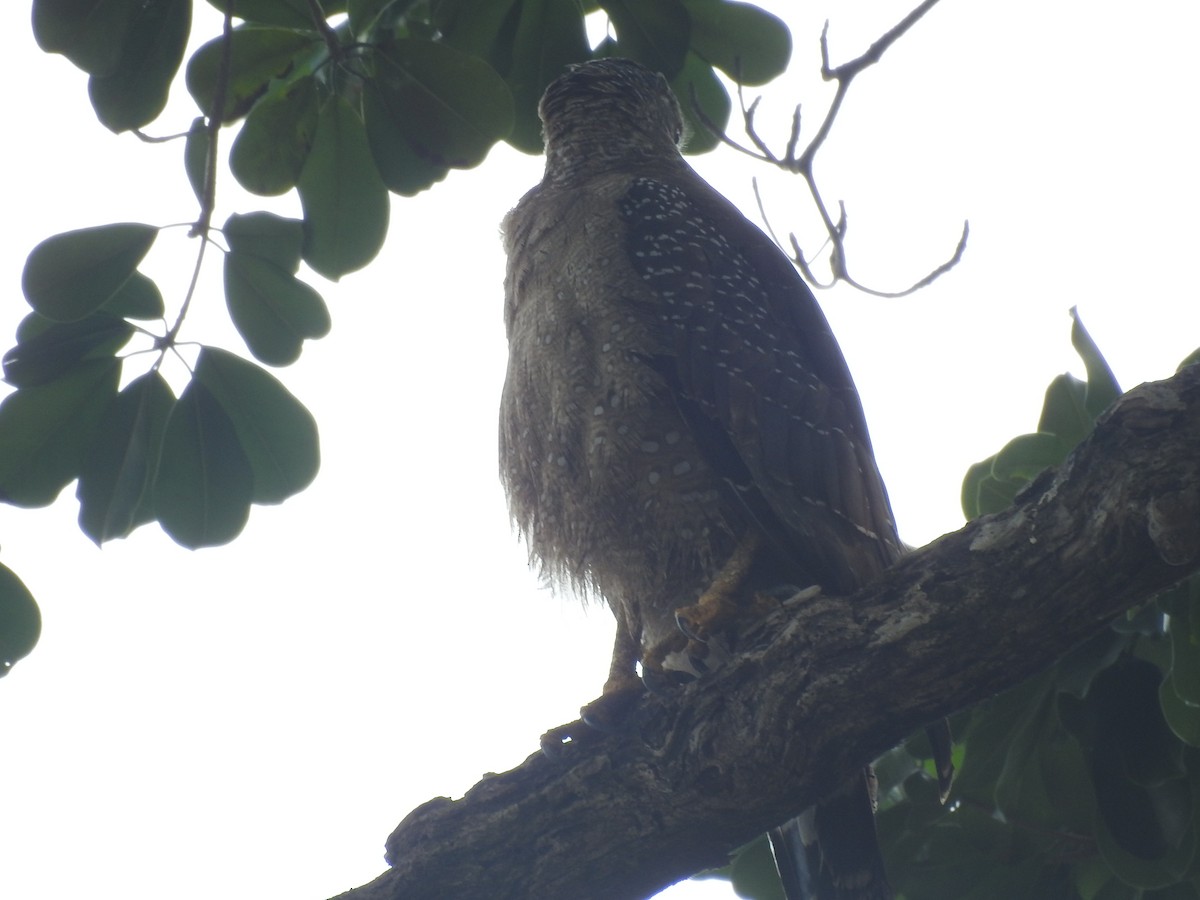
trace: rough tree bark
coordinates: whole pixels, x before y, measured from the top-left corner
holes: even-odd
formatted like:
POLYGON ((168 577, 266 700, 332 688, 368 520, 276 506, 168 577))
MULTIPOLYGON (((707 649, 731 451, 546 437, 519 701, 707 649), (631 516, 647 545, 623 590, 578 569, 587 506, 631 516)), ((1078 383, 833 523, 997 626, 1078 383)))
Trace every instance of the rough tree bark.
POLYGON ((438 797, 412 811, 386 842, 391 870, 339 900, 415 900, 419 898, 638 898, 704 868, 725 864, 728 852, 809 805, 828 788, 923 724, 982 700, 1044 669, 1128 607, 1144 602, 1200 567, 1200 369, 1199 364, 1168 380, 1139 386, 1119 400, 1064 465, 1041 474, 1005 513, 984 517, 908 556, 877 584, 850 598, 819 596, 791 600, 739 638, 739 654, 713 674, 668 696, 646 696, 622 732, 566 746, 558 760, 534 754, 515 770, 487 777, 456 802, 438 797))

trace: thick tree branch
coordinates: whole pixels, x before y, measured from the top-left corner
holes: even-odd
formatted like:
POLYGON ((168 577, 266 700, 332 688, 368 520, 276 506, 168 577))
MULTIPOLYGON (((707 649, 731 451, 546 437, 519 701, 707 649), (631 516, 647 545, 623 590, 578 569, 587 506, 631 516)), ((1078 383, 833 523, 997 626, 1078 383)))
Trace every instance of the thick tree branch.
POLYGON ((1200 454, 1200 366, 1192 366, 1170 380, 1140 386, 1122 398, 1063 466, 1043 473, 1004 514, 984 517, 908 556, 879 583, 851 598, 818 596, 791 601, 740 637, 740 653, 722 669, 669 697, 645 697, 623 732, 568 746, 557 761, 535 754, 515 770, 484 779, 459 801, 437 798, 411 812, 386 842, 392 869, 342 900, 441 898, 640 898, 703 868, 724 864, 727 852, 814 802, 824 791, 924 723, 976 703, 1042 670, 1127 608, 1148 600, 1200 567, 1200 454))

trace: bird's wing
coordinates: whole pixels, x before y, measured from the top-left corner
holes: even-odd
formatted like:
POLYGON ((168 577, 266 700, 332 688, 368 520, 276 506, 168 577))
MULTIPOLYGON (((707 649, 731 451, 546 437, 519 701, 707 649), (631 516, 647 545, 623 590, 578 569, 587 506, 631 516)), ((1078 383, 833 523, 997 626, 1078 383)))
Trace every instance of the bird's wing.
POLYGON ((860 401, 841 351, 816 300, 784 254, 733 206, 688 168, 685 173, 634 179, 618 204, 626 228, 628 260, 654 295, 661 318, 665 359, 657 361, 695 430, 711 432, 697 435, 717 473, 755 495, 748 499, 766 504, 786 530, 787 544, 813 576, 830 590, 850 591, 873 579, 901 553, 886 492, 875 462, 860 401))

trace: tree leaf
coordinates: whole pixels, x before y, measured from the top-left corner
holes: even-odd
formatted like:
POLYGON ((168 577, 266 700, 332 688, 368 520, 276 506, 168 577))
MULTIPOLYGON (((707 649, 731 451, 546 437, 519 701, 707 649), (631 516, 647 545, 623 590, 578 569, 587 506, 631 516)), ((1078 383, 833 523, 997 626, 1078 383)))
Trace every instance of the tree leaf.
MULTIPOLYGON (((992 809, 1002 775, 1008 768, 1011 778, 1020 768, 1010 757, 1012 744, 1023 734, 1028 734, 1028 719, 1041 715, 1050 689, 1050 676, 1042 675, 1029 680, 975 707, 971 712, 969 725, 963 738, 966 745, 963 764, 955 779, 955 791, 961 797, 968 798, 983 809, 992 809)), ((1010 795, 1016 792, 1010 786, 1005 789, 1010 795)))
POLYGON ((272 365, 288 365, 299 356, 304 340, 323 337, 329 330, 331 322, 326 305, 318 292, 294 276, 299 266, 303 235, 302 222, 262 212, 246 215, 232 214, 222 229, 230 248, 224 267, 227 305, 234 323, 256 359, 272 365))
POLYGON ((212 136, 204 117, 200 116, 193 119, 185 140, 184 153, 184 165, 187 178, 198 201, 203 202, 209 150, 212 136))
MULTIPOLYGON (((245 115, 257 100, 266 93, 272 80, 286 76, 308 55, 324 50, 317 35, 292 30, 251 26, 241 26, 234 29, 231 36, 230 76, 222 118, 223 123, 235 121, 245 115)), ((192 55, 186 68, 185 83, 200 110, 207 115, 212 111, 222 56, 224 36, 208 41, 192 55)))
POLYGON ((1022 434, 1009 441, 992 460, 992 475, 1002 481, 1017 481, 1027 483, 1044 469, 1062 463, 1070 449, 1055 434, 1039 433, 1022 434))
POLYGON ((270 94, 258 102, 249 113, 232 145, 230 153, 230 168, 238 182, 249 191, 264 196, 280 195, 295 187, 313 142, 318 120, 317 92, 313 78, 309 75, 289 83, 284 89, 270 94))
POLYGON ((159 230, 151 226, 137 223, 120 223, 82 229, 55 235, 41 242, 29 255, 23 272, 22 285, 26 298, 34 309, 47 318, 61 322, 77 321, 94 312, 114 297, 130 277, 153 243, 159 230))
POLYGON ((1073 448, 1090 432, 1093 420, 1087 410, 1087 383, 1065 373, 1053 379, 1046 393, 1042 412, 1037 431, 1057 435, 1066 446, 1073 448))
POLYGON ((231 214, 221 229, 232 251, 242 254, 257 256, 272 263, 291 275, 297 272, 300 264, 303 239, 303 223, 299 220, 287 218, 263 211, 258 211, 247 214, 231 214))
POLYGON ((248 519, 253 493, 253 473, 235 428, 224 408, 202 381, 194 376, 171 410, 164 433, 160 460, 154 477, 153 502, 156 515, 164 530, 181 545, 193 549, 227 543, 241 533, 248 519))
POLYGON ((600 0, 600 6, 607 13, 616 32, 619 55, 634 59, 672 79, 681 70, 689 47, 691 18, 680 0, 600 0))
POLYGON ((98 430, 94 444, 84 459, 76 493, 80 503, 79 524, 82 531, 98 545, 108 540, 128 536, 136 527, 153 519, 149 497, 166 427, 175 399, 166 382, 157 371, 150 371, 130 383, 117 395, 98 430))
POLYGON ((680 102, 685 124, 684 150, 689 154, 697 154, 710 151, 719 145, 719 139, 703 122, 697 114, 692 96, 712 123, 719 128, 726 128, 732 107, 728 92, 713 71, 711 66, 694 53, 690 53, 686 57, 684 67, 672 81, 671 86, 680 102))
POLYGON ((277 379, 261 368, 226 351, 215 348, 204 348, 197 362, 195 378, 206 385, 233 425, 253 474, 253 501, 259 503, 278 503, 308 486, 315 477, 319 468, 319 441, 316 423, 311 414, 277 379))
POLYGON ((140 0, 34 0, 32 11, 33 34, 44 52, 63 54, 79 68, 92 75, 106 75, 115 70, 120 59, 130 21, 140 6, 140 0))
POLYGON ((32 595, 19 577, 6 566, 0 564, 0 678, 9 673, 13 664, 30 653, 39 639, 41 628, 40 612, 32 595))
POLYGON ((101 312, 114 316, 144 320, 162 319, 166 310, 162 295, 156 284, 152 279, 140 272, 135 270, 115 294, 108 299, 101 308, 101 312))
POLYGON ((1072 307, 1070 312, 1073 322, 1071 336, 1072 344, 1084 362, 1087 374, 1087 389, 1086 410, 1093 420, 1123 393, 1114 375, 1099 349, 1085 328, 1076 307, 1072 307))
POLYGON ((1192 827, 1179 845, 1168 849, 1160 857, 1148 858, 1129 851, 1113 833, 1107 820, 1098 814, 1094 830, 1097 847, 1101 856, 1123 883, 1145 890, 1165 889, 1182 880, 1196 854, 1196 828, 1192 827))
POLYGON ((387 156, 388 147, 380 138, 385 137, 402 140, 417 157, 437 167, 469 168, 481 163, 492 146, 511 131, 513 123, 513 98, 503 79, 483 60, 446 45, 425 40, 403 39, 390 42, 376 55, 377 75, 372 81, 374 103, 366 110, 387 117, 389 129, 373 128, 370 115, 366 120, 375 159, 387 156))
POLYGON ((449 172, 449 166, 434 163, 418 154, 406 138, 404 132, 393 119, 383 98, 378 80, 370 79, 365 82, 362 100, 369 146, 381 177, 388 190, 406 197, 413 196, 441 181, 449 172))
POLYGON ((960 501, 964 516, 968 522, 982 515, 980 499, 981 484, 987 479, 991 477, 993 456, 985 460, 971 465, 964 477, 962 485, 960 501))
POLYGON ((516 0, 444 0, 433 5, 431 12, 431 23, 438 31, 448 45, 487 60, 501 73, 508 73, 512 63, 511 46, 516 26, 516 0))
POLYGON ((514 127, 506 140, 518 149, 530 153, 538 153, 542 150, 541 127, 536 111, 541 95, 548 84, 564 72, 567 65, 587 60, 591 56, 579 7, 574 3, 557 0, 524 0, 517 7, 517 17, 510 41, 505 41, 503 51, 497 48, 491 58, 494 68, 504 76, 514 99, 514 127))
POLYGON ((0 500, 22 507, 46 506, 54 500, 65 485, 78 476, 84 449, 88 446, 100 419, 115 395, 121 366, 118 360, 110 358, 84 361, 54 381, 17 390, 0 402, 0 500))
POLYGON ((691 17, 690 43, 693 51, 710 64, 724 71, 729 77, 746 85, 762 85, 786 71, 791 55, 791 35, 786 25, 777 17, 753 5, 725 0, 681 0, 691 17))
POLYGON ((1176 370, 1180 371, 1187 366, 1200 363, 1200 348, 1195 349, 1189 355, 1182 360, 1176 370))
POLYGON ((738 897, 753 898, 757 900, 786 900, 769 843, 764 835, 739 850, 734 858, 729 871, 731 885, 738 897))
POLYGON ((191 0, 146 0, 140 4, 130 21, 117 65, 112 71, 102 75, 93 74, 89 82, 89 95, 100 122, 115 133, 139 128, 155 120, 165 107, 171 83, 181 64, 191 25, 191 0))
POLYGON ((61 377, 84 360, 114 355, 128 340, 133 331, 133 327, 122 319, 103 313, 98 313, 78 321, 66 323, 47 322, 47 327, 27 330, 33 332, 32 336, 19 342, 4 355, 3 362, 5 380, 17 388, 26 388, 51 382, 61 377))
POLYGON ((371 156, 362 119, 344 98, 332 95, 321 106, 315 139, 299 180, 298 189, 304 214, 304 259, 316 272, 334 280, 367 264, 376 256, 386 236, 389 216, 389 197, 371 156))

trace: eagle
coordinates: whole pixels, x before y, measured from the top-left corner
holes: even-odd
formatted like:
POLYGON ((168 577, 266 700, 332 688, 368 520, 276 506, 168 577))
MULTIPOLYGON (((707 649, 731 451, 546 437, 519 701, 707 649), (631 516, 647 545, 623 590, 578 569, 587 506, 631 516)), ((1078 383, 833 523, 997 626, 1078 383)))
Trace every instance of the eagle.
MULTIPOLYGON (((582 721, 600 729, 618 727, 622 711, 650 679, 703 670, 706 644, 764 597, 814 586, 845 596, 872 582, 904 552, 870 440, 863 408, 845 359, 812 292, 777 245, 693 170, 680 153, 684 118, 665 77, 631 60, 608 58, 576 65, 548 86, 539 106, 545 145, 545 176, 504 219, 503 236, 507 257, 504 316, 509 352, 500 413, 500 472, 513 520, 545 576, 602 597, 617 618, 611 667, 601 696, 582 710, 582 721)), ((891 897, 874 832, 874 778, 868 768, 847 784, 831 784, 828 799, 772 835, 788 896, 872 900, 891 897)))

